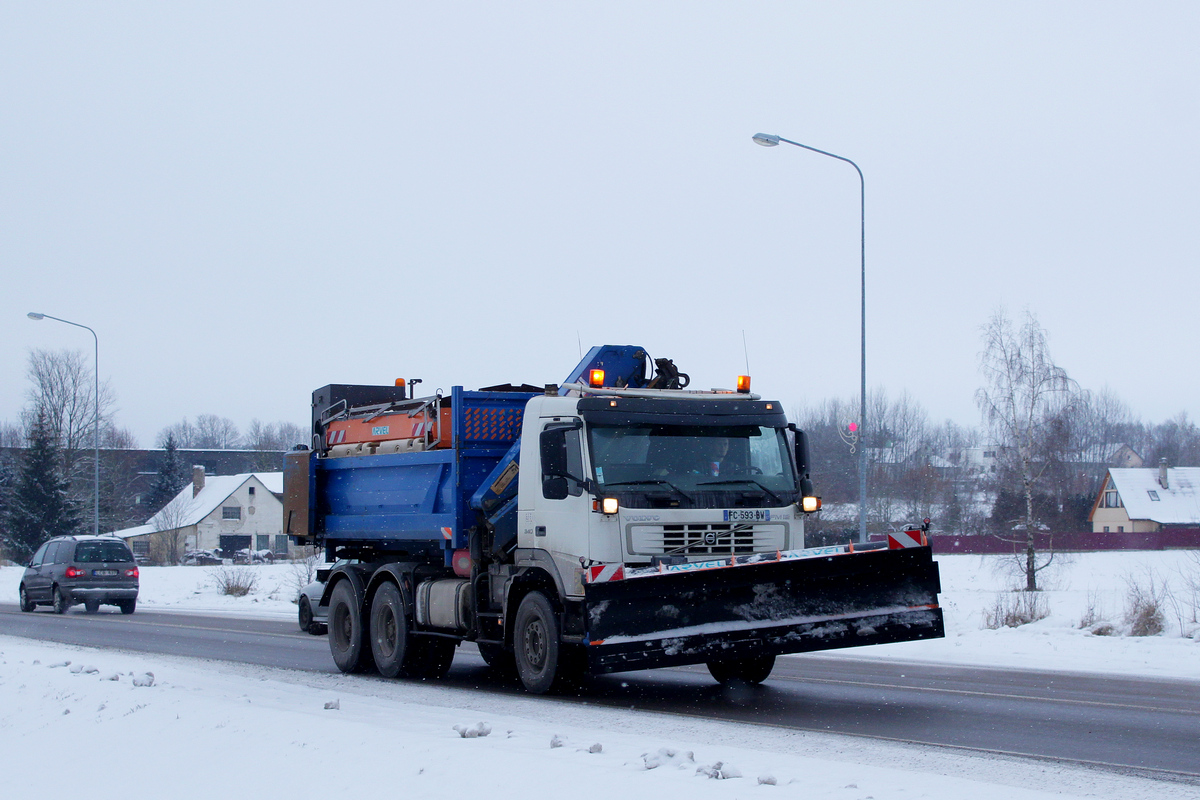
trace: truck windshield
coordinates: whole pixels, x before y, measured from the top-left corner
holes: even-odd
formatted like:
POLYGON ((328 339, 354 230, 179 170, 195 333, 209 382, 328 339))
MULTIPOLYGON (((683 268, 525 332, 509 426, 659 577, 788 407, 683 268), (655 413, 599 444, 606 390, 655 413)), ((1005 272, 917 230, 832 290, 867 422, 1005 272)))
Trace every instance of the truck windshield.
POLYGON ((645 424, 618 426, 590 426, 590 447, 595 479, 601 491, 617 496, 624 506, 703 508, 736 507, 781 507, 796 501, 797 487, 783 430, 753 425, 737 426, 690 426, 645 424))

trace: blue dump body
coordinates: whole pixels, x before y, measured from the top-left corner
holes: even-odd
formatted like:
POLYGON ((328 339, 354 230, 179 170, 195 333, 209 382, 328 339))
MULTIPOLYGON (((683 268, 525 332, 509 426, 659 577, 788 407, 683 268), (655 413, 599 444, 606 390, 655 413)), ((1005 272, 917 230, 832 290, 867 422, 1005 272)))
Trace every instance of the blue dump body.
POLYGON ((519 438, 526 403, 534 394, 518 392, 471 392, 454 386, 449 397, 452 424, 452 448, 419 452, 336 458, 309 457, 310 493, 315 531, 328 547, 353 544, 428 556, 442 550, 448 567, 454 550, 468 548, 467 530, 476 523, 476 513, 469 500, 519 438))

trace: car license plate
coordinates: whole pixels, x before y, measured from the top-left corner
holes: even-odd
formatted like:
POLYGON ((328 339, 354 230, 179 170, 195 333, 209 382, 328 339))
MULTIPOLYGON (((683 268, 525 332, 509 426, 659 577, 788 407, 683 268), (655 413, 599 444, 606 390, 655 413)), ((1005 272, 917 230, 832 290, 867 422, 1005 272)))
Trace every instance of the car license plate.
POLYGON ((93 574, 97 576, 114 576, 118 575, 118 571, 109 569, 102 569, 98 570, 94 570, 93 574))
POLYGON ((724 521, 729 522, 745 522, 770 521, 770 510, 724 510, 724 521))

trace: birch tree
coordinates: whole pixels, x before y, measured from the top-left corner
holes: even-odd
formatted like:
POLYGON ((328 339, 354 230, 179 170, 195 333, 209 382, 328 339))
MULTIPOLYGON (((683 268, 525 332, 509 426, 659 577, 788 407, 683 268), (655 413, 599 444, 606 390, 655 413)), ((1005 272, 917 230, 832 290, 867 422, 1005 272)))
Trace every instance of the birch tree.
POLYGON ((1078 386, 1051 358, 1046 333, 1032 313, 1026 310, 1018 326, 1000 309, 984 327, 980 367, 985 383, 977 392, 976 399, 985 419, 1020 482, 1024 504, 1022 519, 1025 535, 1025 548, 1022 567, 1028 591, 1037 591, 1037 574, 1052 562, 1053 553, 1040 564, 1036 551, 1035 532, 1038 521, 1034 511, 1035 488, 1054 458, 1054 453, 1079 392, 1078 386))

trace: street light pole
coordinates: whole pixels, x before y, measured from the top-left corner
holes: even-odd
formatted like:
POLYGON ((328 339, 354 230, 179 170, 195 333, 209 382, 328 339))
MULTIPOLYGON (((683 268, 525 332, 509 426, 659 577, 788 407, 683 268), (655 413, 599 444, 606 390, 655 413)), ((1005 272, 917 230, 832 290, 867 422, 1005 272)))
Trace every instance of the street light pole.
POLYGON ((27 316, 34 320, 50 319, 88 330, 94 337, 94 376, 95 380, 94 391, 95 395, 94 438, 94 500, 93 531, 95 535, 99 535, 99 503, 100 489, 99 468, 100 404, 98 370, 98 337, 94 330, 87 326, 49 315, 33 312, 29 312, 27 316))
POLYGON ((856 170, 860 179, 860 245, 861 267, 861 358, 860 412, 858 425, 859 469, 859 543, 867 543, 866 509, 867 501, 867 468, 865 426, 867 397, 866 384, 866 335, 865 320, 866 314, 865 291, 865 181, 862 171, 855 162, 842 156, 780 137, 781 136, 759 133, 753 136, 753 142, 765 147, 773 147, 783 142, 848 163, 856 170))

